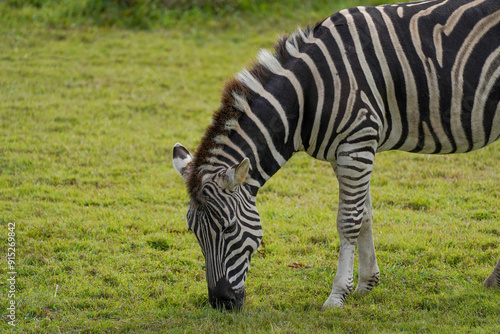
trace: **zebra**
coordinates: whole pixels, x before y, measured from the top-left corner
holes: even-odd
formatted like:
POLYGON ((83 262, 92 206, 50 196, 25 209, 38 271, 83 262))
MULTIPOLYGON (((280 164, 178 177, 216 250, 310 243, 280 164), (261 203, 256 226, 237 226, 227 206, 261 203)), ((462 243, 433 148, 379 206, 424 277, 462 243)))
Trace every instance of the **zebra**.
MULTIPOLYGON (((355 249, 357 244, 359 259, 358 283, 354 293, 368 293, 378 284, 380 277, 373 240, 370 178, 376 152, 394 150, 430 154, 447 154, 468 152, 488 145, 500 137, 500 0, 428 0, 418 2, 344 9, 316 24, 279 38, 272 51, 262 49, 251 68, 244 68, 224 86, 220 105, 193 155, 178 142, 173 149, 173 165, 186 182, 190 203, 187 215, 188 228, 195 234, 205 258, 209 302, 215 309, 240 309, 245 300, 245 283, 252 255, 262 240, 261 222, 255 204, 258 191, 296 152, 304 151, 314 158, 329 162, 333 168, 339 185, 339 202, 336 222, 340 242, 337 268, 331 292, 323 307, 343 307, 346 297, 354 290, 353 269, 355 249)), ((483 285, 500 287, 500 263, 483 285)))

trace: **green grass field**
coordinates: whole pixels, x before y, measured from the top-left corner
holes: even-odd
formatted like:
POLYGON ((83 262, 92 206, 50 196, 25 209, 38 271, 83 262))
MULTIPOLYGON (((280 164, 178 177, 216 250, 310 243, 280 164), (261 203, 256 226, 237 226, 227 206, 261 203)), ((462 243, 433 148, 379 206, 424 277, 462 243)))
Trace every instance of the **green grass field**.
POLYGON ((187 230, 185 216, 189 200, 182 181, 171 166, 171 148, 178 141, 193 151, 218 104, 224 81, 249 64, 260 48, 270 48, 278 35, 317 21, 344 7, 377 1, 342 1, 267 14, 242 12, 231 18, 192 12, 186 19, 168 17, 169 23, 147 30, 95 25, 53 26, 53 21, 31 20, 38 9, 0 7, 0 108, 0 301, 0 332, 37 333, 344 333, 433 332, 500 333, 500 290, 485 289, 481 285, 500 256, 500 147, 498 143, 467 155, 433 156, 391 152, 378 154, 372 184, 375 241, 381 273, 381 283, 370 295, 349 297, 344 309, 321 310, 334 278, 339 244, 335 225, 338 189, 331 166, 298 153, 259 193, 257 203, 263 223, 264 243, 253 258, 247 281, 247 301, 241 312, 231 313, 214 310, 208 305, 203 258, 194 235, 187 230), (7 262, 9 223, 15 223, 16 327, 7 324, 10 286, 7 262))

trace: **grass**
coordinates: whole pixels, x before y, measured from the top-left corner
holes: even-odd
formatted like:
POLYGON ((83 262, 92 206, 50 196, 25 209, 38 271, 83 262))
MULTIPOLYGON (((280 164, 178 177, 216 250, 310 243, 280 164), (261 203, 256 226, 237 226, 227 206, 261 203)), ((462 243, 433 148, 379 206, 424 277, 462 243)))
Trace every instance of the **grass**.
POLYGON ((63 29, 35 22, 14 22, 26 9, 14 9, 0 31, 0 237, 2 258, 7 254, 8 223, 16 222, 16 328, 7 325, 7 272, 2 259, 0 290, 1 331, 25 333, 186 333, 419 332, 466 332, 491 333, 500 331, 500 291, 484 289, 481 284, 500 255, 500 198, 498 166, 500 147, 498 143, 467 155, 431 156, 389 152, 378 155, 372 182, 376 243, 382 282, 370 295, 349 297, 344 310, 320 310, 329 293, 336 267, 338 241, 335 223, 338 189, 330 166, 298 153, 261 191, 258 200, 264 231, 264 244, 254 256, 247 283, 247 302, 240 313, 217 312, 208 305, 202 253, 193 235, 187 231, 185 217, 188 200, 182 181, 170 165, 171 149, 177 140, 193 150, 218 104, 223 82, 251 60, 262 46, 269 48, 279 33, 294 30, 298 23, 314 22, 353 1, 332 6, 300 11, 282 19, 272 14, 256 26, 260 14, 236 21, 226 18, 145 31, 103 26, 85 26, 63 29))

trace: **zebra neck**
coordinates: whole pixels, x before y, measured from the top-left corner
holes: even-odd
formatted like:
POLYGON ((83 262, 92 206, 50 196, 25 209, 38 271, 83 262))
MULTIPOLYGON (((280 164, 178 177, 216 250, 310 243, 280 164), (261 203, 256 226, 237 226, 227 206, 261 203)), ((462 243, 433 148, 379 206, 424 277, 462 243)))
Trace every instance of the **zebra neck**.
POLYGON ((311 59, 300 51, 301 41, 312 34, 312 29, 300 30, 291 36, 280 39, 275 47, 276 55, 267 50, 262 50, 257 58, 258 62, 250 70, 244 69, 225 85, 221 106, 215 114, 211 125, 207 130, 197 151, 197 156, 193 167, 198 173, 213 172, 239 164, 245 158, 249 158, 251 165, 250 179, 248 183, 256 194, 258 189, 288 161, 295 152, 306 150, 310 152, 316 137, 316 127, 312 127, 311 123, 318 124, 319 118, 312 120, 309 114, 318 115, 319 98, 324 92, 316 88, 315 76, 311 74, 311 59))
MULTIPOLYGON (((227 136, 219 136, 213 139, 219 146, 211 152, 215 155, 211 160, 211 164, 226 167, 230 167, 239 163, 245 158, 249 158, 251 165, 250 179, 248 183, 252 189, 252 193, 256 196, 257 190, 288 161, 297 150, 294 141, 297 125, 297 103, 291 99, 280 101, 266 90, 262 90, 258 95, 252 98, 251 102, 236 93, 233 93, 235 104, 242 113, 239 118, 227 121, 225 127, 232 130, 227 136)), ((269 80, 273 86, 284 88, 281 82, 284 79, 277 76, 269 80)), ((286 93, 282 96, 292 96, 286 93)))

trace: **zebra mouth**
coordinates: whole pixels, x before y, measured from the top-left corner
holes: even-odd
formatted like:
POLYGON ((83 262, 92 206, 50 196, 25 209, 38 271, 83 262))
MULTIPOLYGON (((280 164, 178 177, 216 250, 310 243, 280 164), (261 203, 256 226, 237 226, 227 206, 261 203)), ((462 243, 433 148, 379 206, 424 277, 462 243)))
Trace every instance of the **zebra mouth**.
POLYGON ((211 305, 214 309, 233 311, 239 310, 243 306, 245 299, 245 287, 236 290, 232 288, 227 279, 223 278, 217 282, 215 289, 211 290, 209 288, 209 301, 211 305))

